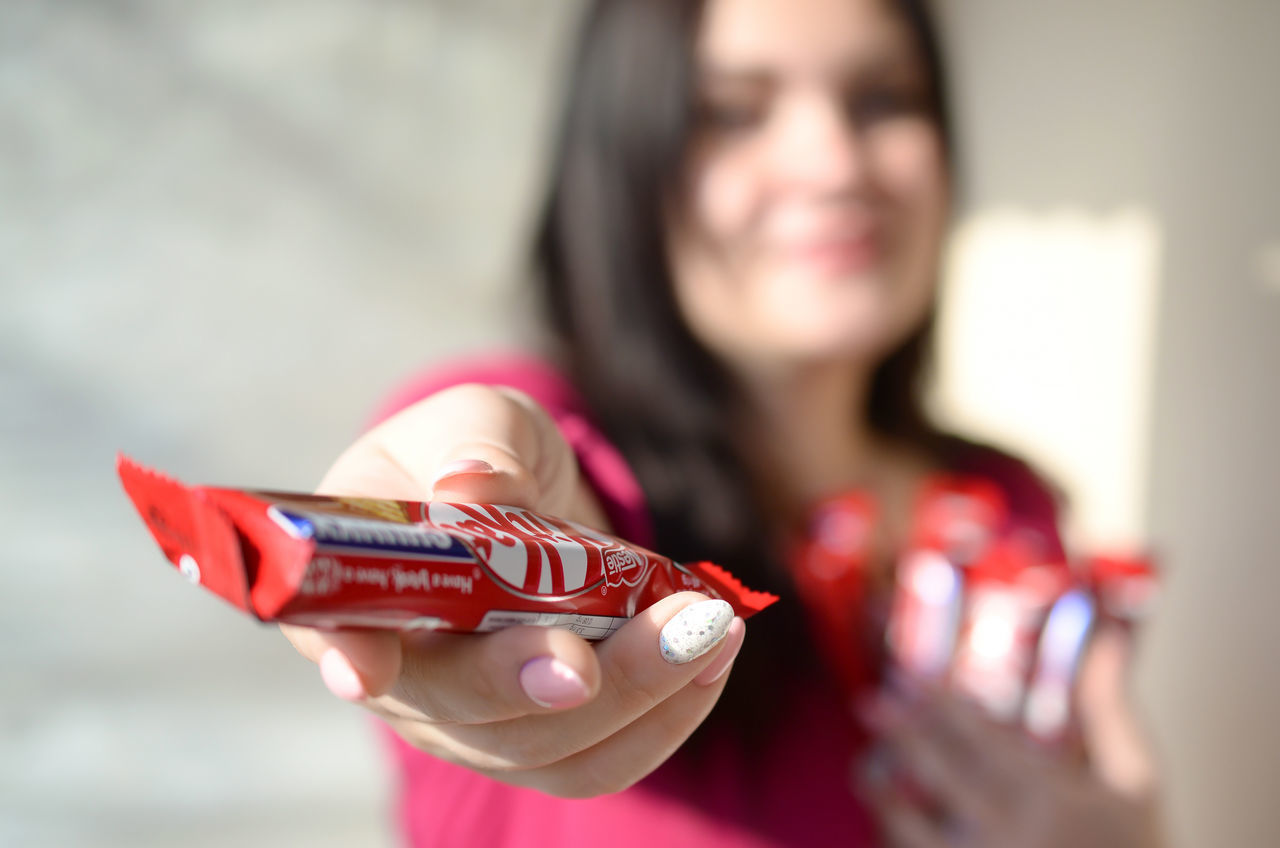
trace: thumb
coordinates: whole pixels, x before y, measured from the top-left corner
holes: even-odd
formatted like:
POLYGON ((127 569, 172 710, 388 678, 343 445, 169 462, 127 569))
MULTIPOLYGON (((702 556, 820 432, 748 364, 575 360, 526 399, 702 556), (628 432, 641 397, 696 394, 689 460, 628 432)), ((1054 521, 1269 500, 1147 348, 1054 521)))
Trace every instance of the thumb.
POLYGON ((1093 768, 1103 781, 1122 793, 1133 796, 1148 794, 1154 787, 1156 769, 1151 749, 1134 712, 1128 692, 1128 681, 1134 646, 1132 632, 1118 626, 1103 626, 1095 635, 1081 668, 1078 693, 1082 736, 1093 768))
POLYGON ((409 500, 504 503, 559 515, 568 515, 577 501, 579 478, 575 456, 549 413, 529 396, 510 388, 465 384, 445 389, 401 411, 365 435, 341 456, 319 485, 321 493, 409 500))
POLYGON ((323 682, 334 695, 349 701, 359 701, 386 693, 393 687, 399 676, 402 663, 402 648, 399 632, 378 630, 352 630, 326 631, 302 626, 280 625, 281 632, 301 654, 319 665, 323 682))
POLYGON ((540 499, 540 487, 532 472, 510 451, 494 444, 481 442, 466 442, 451 448, 442 458, 431 479, 431 492, 428 500, 461 503, 494 503, 536 509, 540 499))

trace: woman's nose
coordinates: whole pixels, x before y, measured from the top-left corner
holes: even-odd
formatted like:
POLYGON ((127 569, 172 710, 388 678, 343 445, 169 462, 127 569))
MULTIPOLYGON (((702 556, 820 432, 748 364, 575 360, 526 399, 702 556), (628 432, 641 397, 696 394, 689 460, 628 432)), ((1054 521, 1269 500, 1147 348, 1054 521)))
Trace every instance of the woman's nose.
POLYGON ((858 191, 868 178, 868 161, 864 141, 840 103, 828 98, 813 97, 792 105, 780 125, 773 152, 773 163, 777 177, 789 187, 826 194, 858 191))

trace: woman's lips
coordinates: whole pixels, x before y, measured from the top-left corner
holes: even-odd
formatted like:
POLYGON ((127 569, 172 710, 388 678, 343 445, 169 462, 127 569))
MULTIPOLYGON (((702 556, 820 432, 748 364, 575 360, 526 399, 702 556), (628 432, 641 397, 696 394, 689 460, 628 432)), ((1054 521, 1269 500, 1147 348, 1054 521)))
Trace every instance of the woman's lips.
POLYGON ((879 264, 882 254, 880 240, 871 233, 854 235, 823 237, 793 243, 783 251, 789 260, 810 270, 825 274, 849 274, 867 270, 879 264))

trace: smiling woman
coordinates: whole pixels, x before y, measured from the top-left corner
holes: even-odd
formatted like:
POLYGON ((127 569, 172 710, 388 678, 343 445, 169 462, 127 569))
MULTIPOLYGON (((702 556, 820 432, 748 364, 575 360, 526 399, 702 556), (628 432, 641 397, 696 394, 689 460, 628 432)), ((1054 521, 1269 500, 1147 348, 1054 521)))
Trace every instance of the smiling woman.
MULTIPOLYGON (((480 637, 288 631, 299 651, 319 663, 336 694, 368 706, 395 730, 406 832, 414 844, 567 845, 732 844, 969 844, 1018 846, 1155 844, 1152 788, 1106 784, 1108 748, 1037 750, 954 694, 886 675, 883 630, 895 560, 913 541, 914 504, 932 479, 971 478, 1009 505, 994 532, 1052 562, 1063 557, 1051 490, 1017 459, 943 434, 924 413, 920 381, 933 320, 939 259, 951 198, 950 137, 940 58, 925 4, 911 0, 599 0, 588 6, 535 247, 535 275, 552 339, 545 359, 515 357, 463 363, 429 373, 396 395, 383 421, 339 458, 322 485, 328 493, 512 504, 611 531, 677 560, 711 559, 786 601, 750 623, 753 639, 740 656, 746 625, 725 615, 707 622, 695 658, 673 665, 659 647, 661 634, 699 609, 700 595, 685 592, 653 605, 594 649, 568 633, 520 627, 480 637), (841 607, 804 592, 803 549, 821 503, 851 492, 876 506, 859 564, 866 591, 841 607), (832 646, 814 635, 819 611, 847 642, 832 646), (895 779, 874 780, 889 764, 895 779)), ((1110 727, 1126 707, 1119 696, 1108 699, 1110 727)), ((1120 747, 1142 753, 1129 733, 1120 747)))
POLYGON ((711 4, 698 44, 697 114, 687 173, 669 235, 678 303, 689 327, 714 352, 744 365, 858 358, 864 372, 919 327, 931 303, 948 197, 945 146, 935 107, 937 101, 909 25, 866 4, 782 5, 745 14, 728 4, 711 4))

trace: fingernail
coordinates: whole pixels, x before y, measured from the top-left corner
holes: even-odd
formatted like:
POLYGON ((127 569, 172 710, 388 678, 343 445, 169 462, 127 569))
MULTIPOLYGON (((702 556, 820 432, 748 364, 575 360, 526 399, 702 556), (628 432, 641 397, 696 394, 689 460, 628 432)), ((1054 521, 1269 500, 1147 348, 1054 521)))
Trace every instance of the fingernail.
POLYGON ((587 700, 590 693, 585 683, 573 668, 553 657, 545 656, 528 660, 519 671, 519 681, 522 689, 529 698, 541 706, 551 708, 567 708, 579 705, 587 700))
POLYGON ((495 470, 491 464, 484 460, 472 459, 459 459, 448 462, 439 468, 432 482, 433 488, 446 478, 454 476, 469 474, 492 474, 495 470))
POLYGON ((725 637, 724 644, 717 656, 694 678, 694 682, 700 685, 709 685, 717 681, 728 671, 739 652, 745 638, 745 621, 739 617, 735 617, 731 623, 725 637))
POLYGON ((362 701, 366 696, 365 689, 357 673, 346 657, 337 648, 331 648, 322 655, 319 665, 322 679, 331 693, 342 699, 350 701, 362 701))
POLYGON ((674 664, 687 663, 706 653, 725 636, 734 617, 732 605, 722 600, 707 600, 694 603, 684 609, 665 624, 660 633, 660 650, 665 661, 674 664))

